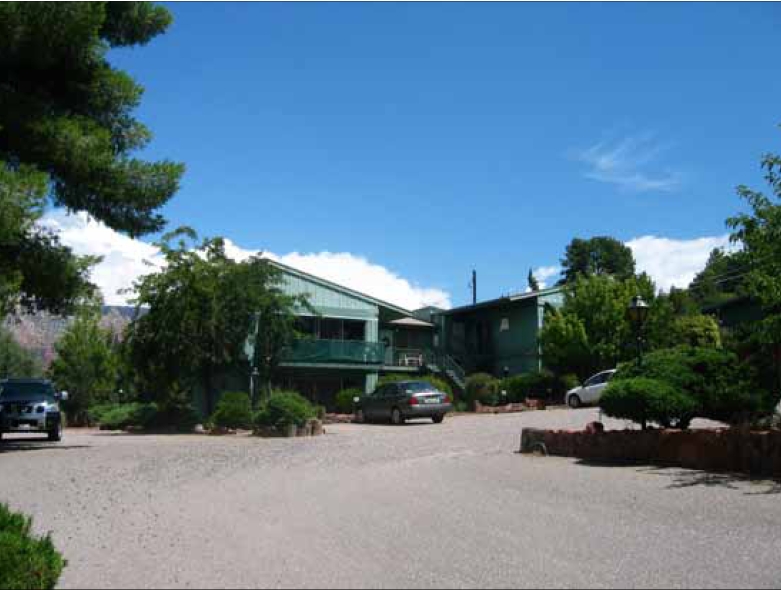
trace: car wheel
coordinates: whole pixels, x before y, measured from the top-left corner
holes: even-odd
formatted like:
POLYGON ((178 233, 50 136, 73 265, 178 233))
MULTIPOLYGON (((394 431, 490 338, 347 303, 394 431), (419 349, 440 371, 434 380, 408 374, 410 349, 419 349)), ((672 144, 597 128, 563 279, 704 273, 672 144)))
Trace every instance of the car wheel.
POLYGON ((397 425, 402 425, 406 422, 401 412, 398 408, 394 408, 392 413, 392 417, 391 419, 393 424, 399 426, 397 425))
POLYGON ((56 429, 48 433, 48 440, 51 442, 61 442, 62 438, 62 426, 60 423, 56 429))
POLYGON ((432 420, 434 424, 442 424, 445 418, 445 416, 441 415, 439 416, 432 417, 432 420))
POLYGON ((366 423, 365 415, 363 410, 360 409, 355 412, 355 422, 359 424, 363 424, 366 423))
POLYGON ((582 401, 578 395, 573 395, 569 397, 568 403, 569 407, 573 409, 577 409, 581 407, 582 405, 582 401))

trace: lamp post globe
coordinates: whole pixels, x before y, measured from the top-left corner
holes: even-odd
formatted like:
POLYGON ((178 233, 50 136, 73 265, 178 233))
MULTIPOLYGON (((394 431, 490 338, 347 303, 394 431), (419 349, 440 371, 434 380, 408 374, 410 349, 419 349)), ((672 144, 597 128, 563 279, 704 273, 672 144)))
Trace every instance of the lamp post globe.
POLYGON ((635 328, 640 329, 644 325, 647 320, 650 310, 649 306, 639 294, 638 296, 633 297, 627 310, 628 317, 635 328))

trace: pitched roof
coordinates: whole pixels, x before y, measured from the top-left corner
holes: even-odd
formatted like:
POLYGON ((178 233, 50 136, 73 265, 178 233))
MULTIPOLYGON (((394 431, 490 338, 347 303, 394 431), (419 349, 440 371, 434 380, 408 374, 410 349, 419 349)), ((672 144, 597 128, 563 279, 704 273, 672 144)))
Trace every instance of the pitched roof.
POLYGON ((441 312, 444 315, 448 315, 466 312, 479 309, 493 307, 520 302, 558 293, 562 291, 562 287, 554 287, 538 291, 532 291, 513 295, 509 295, 471 305, 467 305, 441 312))
POLYGON ((293 274, 322 286, 340 291, 362 300, 391 310, 405 316, 412 316, 412 312, 398 306, 354 290, 344 286, 286 265, 274 260, 266 258, 269 263, 287 273, 293 274))

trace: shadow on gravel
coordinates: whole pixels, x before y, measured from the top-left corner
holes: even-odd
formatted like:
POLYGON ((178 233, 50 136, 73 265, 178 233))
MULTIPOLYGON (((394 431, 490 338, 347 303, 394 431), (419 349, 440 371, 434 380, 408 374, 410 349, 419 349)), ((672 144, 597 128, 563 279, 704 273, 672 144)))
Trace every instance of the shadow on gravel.
POLYGON ((602 462, 579 460, 577 464, 587 466, 633 469, 639 473, 663 477, 671 480, 666 489, 675 490, 700 487, 729 489, 738 492, 742 492, 747 496, 781 495, 781 480, 776 480, 765 478, 756 478, 739 474, 721 473, 689 470, 666 466, 644 466, 636 463, 602 462), (750 485, 751 489, 747 489, 750 485))
POLYGON ((88 445, 71 445, 60 443, 52 443, 45 439, 38 440, 36 439, 26 439, 20 440, 6 439, 0 442, 0 455, 4 454, 34 451, 63 451, 90 448, 88 445))

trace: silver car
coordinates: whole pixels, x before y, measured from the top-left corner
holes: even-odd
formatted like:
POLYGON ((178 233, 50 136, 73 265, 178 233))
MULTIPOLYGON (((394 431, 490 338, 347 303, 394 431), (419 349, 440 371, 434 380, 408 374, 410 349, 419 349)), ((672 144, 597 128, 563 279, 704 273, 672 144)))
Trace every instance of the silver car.
POLYGON ((58 442, 62 440, 63 424, 59 401, 67 401, 67 392, 56 393, 52 383, 45 380, 23 379, 0 380, 0 441, 5 433, 45 433, 48 437, 49 441, 58 442))
POLYGON ((442 423, 449 412, 453 410, 452 401, 447 393, 439 391, 427 381, 417 380, 389 383, 381 386, 372 393, 356 401, 356 422, 384 421, 399 425, 410 419, 427 418, 432 420, 436 424, 442 423))

